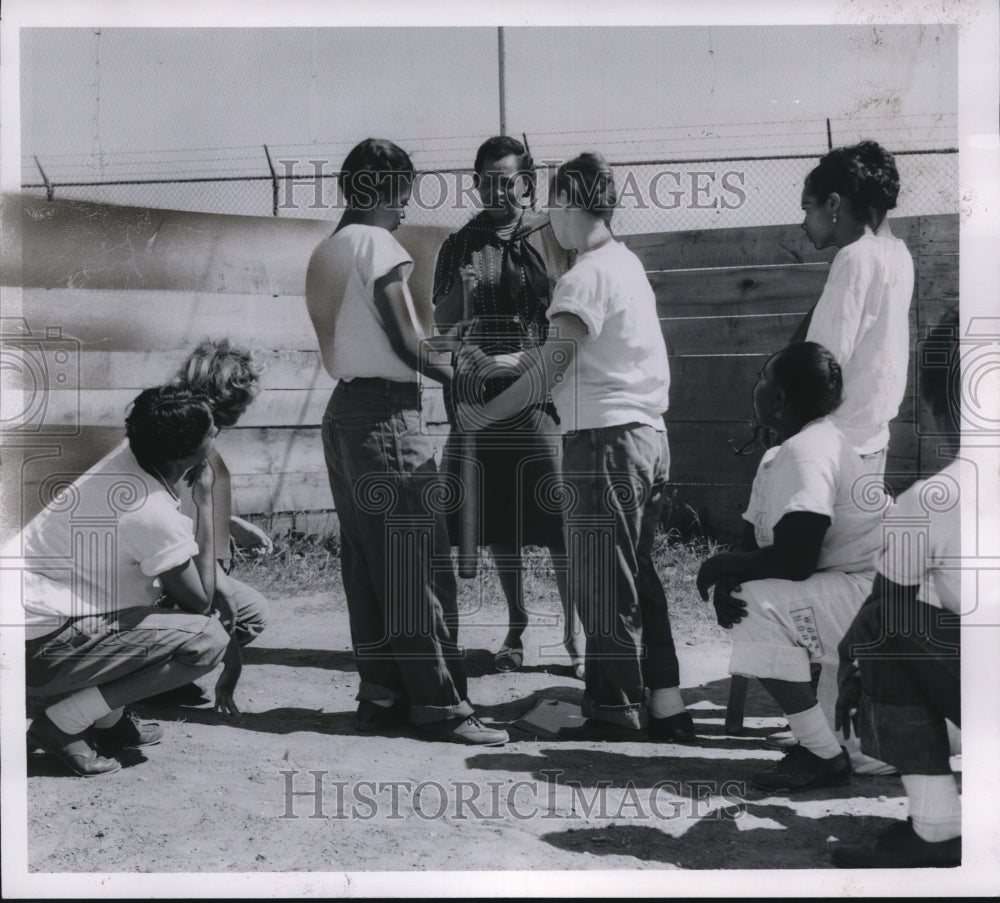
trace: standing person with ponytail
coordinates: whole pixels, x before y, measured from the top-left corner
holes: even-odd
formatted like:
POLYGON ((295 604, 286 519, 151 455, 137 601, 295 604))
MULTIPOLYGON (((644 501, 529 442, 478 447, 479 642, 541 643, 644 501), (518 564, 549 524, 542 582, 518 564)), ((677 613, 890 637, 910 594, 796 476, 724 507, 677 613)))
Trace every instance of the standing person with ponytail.
POLYGON ((843 370, 844 402, 832 417, 872 474, 884 475, 889 437, 889 422, 896 417, 905 391, 910 344, 908 314, 914 287, 914 265, 906 244, 893 236, 885 214, 895 207, 900 184, 894 157, 872 140, 830 151, 807 176, 802 193, 803 229, 816 248, 838 247, 821 297, 812 311, 803 338, 821 344, 833 353, 843 370))
POLYGON ((508 733, 479 722, 467 697, 467 680, 458 640, 457 586, 443 513, 430 511, 429 490, 438 480, 433 445, 421 422, 419 374, 450 385, 452 367, 433 363, 427 354, 429 312, 410 293, 407 280, 413 264, 409 255, 391 234, 402 221, 415 173, 410 157, 398 146, 383 139, 367 139, 349 151, 339 179, 347 207, 334 233, 315 248, 306 275, 306 302, 326 371, 338 381, 323 418, 322 431, 325 457, 340 527, 342 565, 354 649, 360 680, 357 726, 362 732, 413 723, 426 738, 481 746, 507 742, 508 733), (393 557, 399 548, 404 561, 393 557))
POLYGON ((693 723, 680 694, 678 662, 671 632, 666 597, 650 553, 663 506, 670 462, 663 414, 668 408, 669 366, 653 293, 640 260, 611 234, 610 223, 617 196, 612 173, 602 156, 587 152, 560 166, 550 182, 550 220, 559 244, 578 253, 575 265, 557 282, 547 314, 550 330, 546 344, 523 355, 519 380, 484 405, 459 405, 459 420, 479 425, 504 420, 552 392, 563 432, 563 474, 569 572, 569 598, 579 609, 586 637, 584 724, 561 732, 567 739, 636 740, 648 724, 648 738, 668 743, 694 740, 693 723))

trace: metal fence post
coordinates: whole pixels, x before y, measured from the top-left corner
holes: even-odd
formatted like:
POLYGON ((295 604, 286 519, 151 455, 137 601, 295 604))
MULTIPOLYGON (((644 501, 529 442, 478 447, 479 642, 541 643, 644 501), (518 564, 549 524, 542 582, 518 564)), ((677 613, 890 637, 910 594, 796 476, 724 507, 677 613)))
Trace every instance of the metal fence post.
POLYGON ((278 197, 279 191, 277 174, 273 165, 267 145, 263 145, 263 147, 271 175, 272 185, 273 216, 278 217, 278 197))

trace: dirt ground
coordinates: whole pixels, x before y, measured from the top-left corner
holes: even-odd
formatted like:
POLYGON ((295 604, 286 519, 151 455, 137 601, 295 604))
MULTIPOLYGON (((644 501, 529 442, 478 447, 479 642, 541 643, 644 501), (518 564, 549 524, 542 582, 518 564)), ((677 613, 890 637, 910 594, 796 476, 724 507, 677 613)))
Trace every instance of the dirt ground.
MULTIPOLYGON (((246 667, 236 696, 243 713, 237 717, 218 716, 209 707, 140 706, 141 713, 165 726, 165 741, 127 758, 122 772, 88 780, 66 775, 49 756, 28 760, 29 869, 38 872, 326 872, 488 870, 610 870, 826 868, 831 840, 867 836, 907 813, 899 778, 855 778, 851 786, 786 797, 755 792, 747 779, 780 754, 764 749, 764 736, 782 720, 759 688, 752 684, 743 736, 723 735, 728 650, 724 636, 677 636, 684 693, 704 740, 694 747, 647 743, 566 742, 515 724, 541 699, 579 703, 582 687, 562 657, 556 607, 536 614, 525 638, 526 667, 513 675, 492 673, 490 652, 504 635, 505 612, 498 608, 467 612, 462 627, 472 700, 482 718, 510 725, 511 742, 502 748, 474 748, 417 739, 404 729, 364 736, 354 729, 356 676, 342 591, 273 600, 271 627, 245 653, 246 667)), ((210 691, 215 676, 201 681, 210 691)))

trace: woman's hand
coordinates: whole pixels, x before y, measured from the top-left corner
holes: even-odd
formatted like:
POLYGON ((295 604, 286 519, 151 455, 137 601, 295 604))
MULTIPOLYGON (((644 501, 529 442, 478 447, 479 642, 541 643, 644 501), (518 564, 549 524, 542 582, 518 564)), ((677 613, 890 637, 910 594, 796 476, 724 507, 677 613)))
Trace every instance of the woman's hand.
POLYGON ((721 581, 728 574, 729 553, 721 553, 705 560, 700 567, 696 580, 697 589, 703 601, 709 601, 709 590, 721 581))
POLYGON ((747 611, 747 605, 745 601, 735 597, 731 594, 740 590, 740 584, 735 578, 727 576, 714 585, 712 601, 716 614, 718 624, 725 629, 730 629, 733 625, 741 622, 747 611))
POLYGON ((214 471, 207 460, 191 468, 185 475, 185 479, 192 492, 192 499, 197 506, 201 507, 212 499, 212 491, 215 480, 214 471))

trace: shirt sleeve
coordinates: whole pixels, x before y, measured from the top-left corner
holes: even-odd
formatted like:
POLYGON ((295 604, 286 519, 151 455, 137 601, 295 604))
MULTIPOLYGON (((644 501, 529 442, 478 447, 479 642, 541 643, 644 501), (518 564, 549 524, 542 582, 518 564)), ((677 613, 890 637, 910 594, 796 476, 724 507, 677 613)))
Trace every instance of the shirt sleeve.
POLYGON ((782 450, 786 453, 776 457, 774 466, 781 469, 772 481, 772 491, 776 495, 771 501, 770 509, 775 513, 774 527, 785 514, 804 512, 824 515, 834 520, 839 464, 836 458, 824 449, 810 445, 803 447, 793 444, 782 450))
POLYGON ((859 251, 849 247, 840 251, 835 258, 820 298, 815 307, 806 337, 807 341, 819 343, 828 349, 842 366, 852 357, 861 333, 868 278, 867 269, 859 251))
POLYGON ((588 340, 592 341, 600 335, 606 315, 606 299, 601 291, 599 274, 588 269, 581 272, 578 268, 570 271, 558 281, 553 292, 552 301, 545 315, 551 321, 554 315, 561 313, 570 313, 575 315, 587 326, 588 340))
POLYGON ((194 536, 192 520, 178 510, 170 503, 151 495, 140 509, 122 516, 119 522, 118 535, 122 550, 137 562, 142 573, 148 577, 154 577, 166 571, 183 564, 199 552, 194 536))
POLYGON ((399 242, 385 229, 374 228, 369 231, 367 243, 360 249, 358 265, 366 287, 369 291, 373 290, 375 281, 386 275, 398 266, 403 265, 403 278, 408 278, 413 265, 411 257, 399 242))
POLYGON ((455 235, 450 235, 443 243, 437 255, 432 294, 433 304, 436 306, 450 293, 455 276, 455 270, 454 261, 456 249, 455 235))
POLYGON ((888 580, 901 586, 914 586, 922 583, 927 567, 926 549, 920 539, 921 523, 926 522, 927 512, 920 502, 920 493, 925 481, 918 481, 901 495, 883 517, 883 549, 876 562, 876 569, 888 580))
POLYGON ((766 450, 760 462, 752 484, 750 498, 746 510, 742 516, 745 521, 756 525, 759 517, 764 512, 763 487, 765 481, 764 476, 779 449, 776 447, 766 450))

